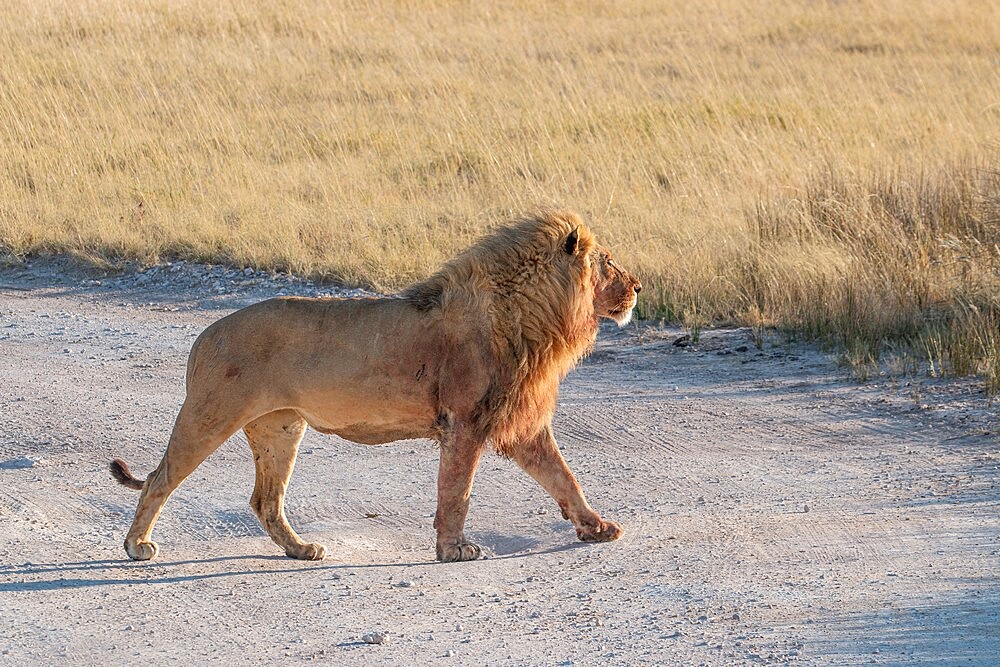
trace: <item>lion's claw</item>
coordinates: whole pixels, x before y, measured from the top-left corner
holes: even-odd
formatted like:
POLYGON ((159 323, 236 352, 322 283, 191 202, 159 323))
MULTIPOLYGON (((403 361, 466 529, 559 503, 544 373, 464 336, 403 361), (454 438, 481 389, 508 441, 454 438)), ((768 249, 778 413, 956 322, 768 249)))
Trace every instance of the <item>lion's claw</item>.
POLYGON ((127 541, 124 544, 126 552, 131 559, 139 561, 152 560, 158 553, 158 545, 154 542, 139 542, 132 544, 127 541))
POLYGON ((479 558, 482 554, 482 550, 480 546, 472 543, 464 542, 463 543, 447 544, 438 544, 436 549, 437 555, 437 560, 444 562, 456 562, 474 560, 479 558))
POLYGON ((598 525, 582 527, 577 529, 578 538, 582 541, 593 542, 609 542, 619 539, 625 530, 617 522, 609 521, 600 521, 598 525))

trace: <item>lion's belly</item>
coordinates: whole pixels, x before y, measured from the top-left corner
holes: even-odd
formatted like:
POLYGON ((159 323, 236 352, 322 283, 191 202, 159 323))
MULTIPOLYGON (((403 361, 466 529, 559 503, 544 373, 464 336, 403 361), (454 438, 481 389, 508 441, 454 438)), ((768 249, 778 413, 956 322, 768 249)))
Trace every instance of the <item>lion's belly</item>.
POLYGON ((370 445, 383 444, 405 439, 434 437, 434 421, 430 416, 430 412, 411 405, 409 410, 400 410, 398 405, 395 409, 346 410, 330 410, 328 415, 326 410, 297 410, 311 427, 322 433, 333 434, 353 442, 370 445))

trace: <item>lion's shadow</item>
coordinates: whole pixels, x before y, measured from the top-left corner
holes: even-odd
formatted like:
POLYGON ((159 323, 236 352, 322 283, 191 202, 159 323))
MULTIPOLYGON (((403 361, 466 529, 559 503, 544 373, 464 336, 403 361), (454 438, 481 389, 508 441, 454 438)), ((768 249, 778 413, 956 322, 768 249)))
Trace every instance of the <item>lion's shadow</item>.
POLYGON ((569 543, 542 549, 533 549, 537 541, 526 538, 487 534, 479 534, 475 537, 481 540, 492 555, 484 559, 469 563, 439 563, 432 560, 424 561, 373 563, 347 563, 337 562, 310 564, 276 555, 244 555, 170 561, 137 562, 111 559, 58 563, 29 563, 0 568, 0 592, 24 592, 107 586, 138 586, 179 584, 237 576, 242 577, 324 571, 334 575, 342 571, 406 568, 465 567, 487 566, 491 561, 534 556, 586 547, 585 543, 569 543), (233 566, 222 571, 206 573, 178 574, 176 569, 217 563, 227 563, 233 566), (116 572, 143 570, 144 577, 113 576, 116 572), (260 567, 261 560, 268 563, 283 563, 284 567, 260 567))

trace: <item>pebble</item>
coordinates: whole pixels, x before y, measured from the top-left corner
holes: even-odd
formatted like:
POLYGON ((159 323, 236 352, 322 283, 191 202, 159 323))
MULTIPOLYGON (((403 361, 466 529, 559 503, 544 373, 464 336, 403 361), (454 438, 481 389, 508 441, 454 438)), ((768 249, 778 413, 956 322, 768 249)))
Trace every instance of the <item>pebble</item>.
POLYGON ((399 588, 410 588, 414 586, 414 582, 407 580, 400 580, 395 586, 399 588))
POLYGON ((388 641, 388 637, 386 633, 380 632, 365 633, 361 638, 362 642, 367 644, 378 645, 386 644, 388 641))

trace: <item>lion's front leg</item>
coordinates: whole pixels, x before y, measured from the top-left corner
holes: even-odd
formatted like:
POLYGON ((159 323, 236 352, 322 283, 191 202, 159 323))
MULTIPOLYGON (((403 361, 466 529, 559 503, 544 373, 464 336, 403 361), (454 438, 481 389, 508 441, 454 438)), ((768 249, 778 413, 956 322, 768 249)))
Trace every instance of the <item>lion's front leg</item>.
POLYGON ((583 541, 612 541, 618 539, 623 533, 622 527, 615 522, 603 520, 588 504, 580 486, 563 458, 552 433, 551 427, 547 426, 539 435, 516 448, 511 457, 548 492, 558 504, 564 517, 574 524, 579 539, 583 541))
POLYGON ((458 436, 447 438, 441 442, 441 449, 438 482, 438 503, 434 526, 437 532, 436 555, 438 560, 445 562, 476 560, 481 554, 481 548, 465 539, 464 528, 474 476, 483 450, 483 444, 466 437, 458 436))

